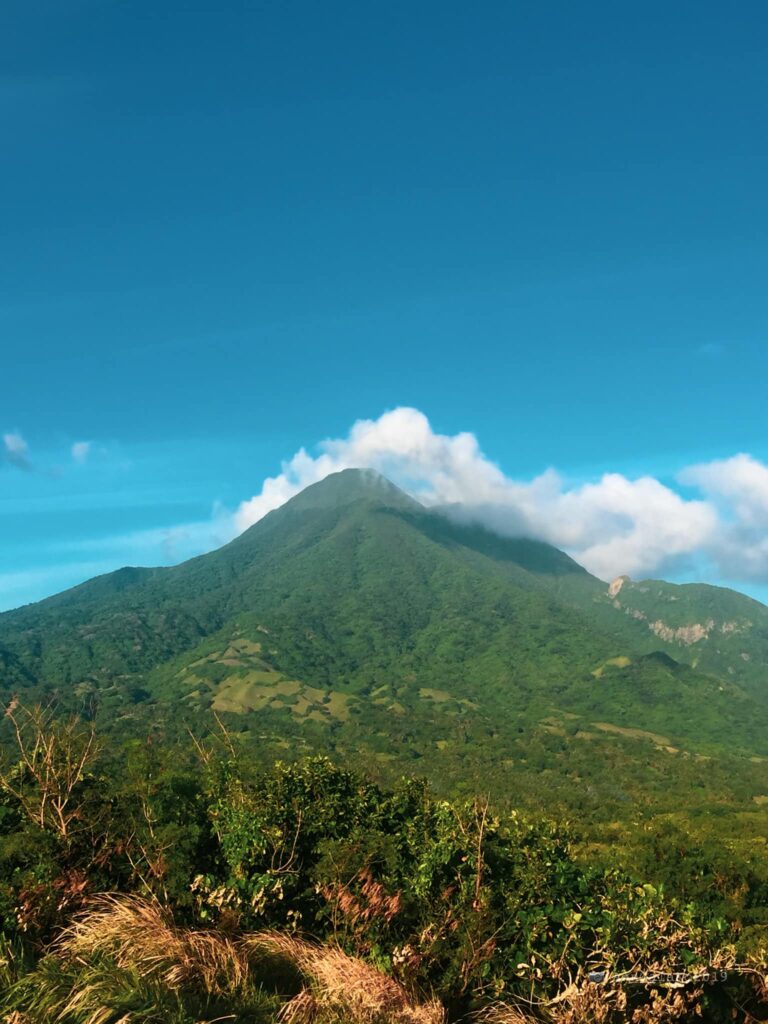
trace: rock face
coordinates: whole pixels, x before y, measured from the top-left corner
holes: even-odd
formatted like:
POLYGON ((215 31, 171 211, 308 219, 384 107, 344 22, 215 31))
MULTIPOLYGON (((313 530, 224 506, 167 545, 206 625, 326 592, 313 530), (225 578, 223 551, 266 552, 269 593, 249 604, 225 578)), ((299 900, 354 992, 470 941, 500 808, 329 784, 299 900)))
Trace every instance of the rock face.
POLYGON ((690 645, 707 638, 716 624, 711 620, 704 624, 695 623, 690 625, 673 628, 666 624, 661 619, 648 623, 649 629, 656 635, 668 642, 675 641, 686 645, 690 645))
MULTIPOLYGON (((615 578, 610 584, 607 593, 614 607, 632 618, 645 623, 651 632, 665 642, 690 646, 707 639, 714 634, 720 634, 724 636, 748 632, 752 626, 752 621, 717 621, 711 617, 699 622, 690 622, 678 625, 672 625, 660 617, 654 619, 641 609, 631 605, 633 594, 647 594, 650 586, 633 583, 630 577, 623 575, 615 578), (626 596, 624 603, 618 598, 623 589, 626 596)), ((678 602, 677 596, 667 593, 663 598, 668 602, 678 602)))

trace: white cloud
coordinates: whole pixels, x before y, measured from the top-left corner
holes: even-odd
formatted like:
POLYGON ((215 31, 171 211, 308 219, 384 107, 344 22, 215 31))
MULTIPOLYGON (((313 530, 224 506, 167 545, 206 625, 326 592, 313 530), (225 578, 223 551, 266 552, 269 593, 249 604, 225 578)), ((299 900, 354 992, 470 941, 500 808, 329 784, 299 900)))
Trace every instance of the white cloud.
POLYGON ((695 486, 715 501, 724 501, 731 509, 735 517, 744 524, 763 528, 768 527, 768 467, 747 454, 741 453, 727 459, 687 467, 678 475, 681 483, 695 486))
POLYGON ((86 462, 91 450, 92 442, 88 441, 80 441, 74 443, 71 448, 71 455, 74 461, 82 464, 86 462))
POLYGON ((435 434, 423 413, 411 408, 399 408, 384 414, 377 420, 360 420, 355 423, 346 439, 328 439, 320 445, 321 454, 314 459, 302 448, 288 461, 283 464, 281 474, 265 481, 260 494, 241 504, 236 514, 236 523, 239 530, 245 529, 310 484, 344 468, 374 468, 428 501, 460 501, 458 495, 471 484, 480 485, 489 493, 497 479, 504 480, 501 472, 483 457, 473 435, 464 433, 451 437, 435 434))
POLYGON ((741 453, 729 458, 688 467, 679 474, 680 483, 698 488, 718 511, 720 524, 710 548, 709 554, 724 577, 735 580, 768 581, 768 467, 748 454, 741 453))
POLYGON ((397 408, 374 420, 356 421, 347 437, 323 441, 315 458, 302 449, 283 465, 281 474, 266 480, 260 493, 239 506, 235 518, 238 531, 246 528, 310 484, 346 467, 366 467, 378 470, 425 503, 435 505, 458 505, 451 514, 483 523, 502 534, 538 537, 565 549, 597 576, 608 579, 621 573, 645 575, 683 564, 714 548, 719 528, 719 514, 712 501, 686 498, 652 477, 630 479, 618 473, 606 474, 596 481, 569 487, 553 469, 528 482, 512 479, 484 455, 473 433, 436 434, 425 415, 413 408, 397 408))
POLYGON ((3 433, 3 444, 7 461, 18 468, 25 470, 31 470, 31 465, 29 458, 29 448, 27 443, 20 433, 16 432, 3 433))

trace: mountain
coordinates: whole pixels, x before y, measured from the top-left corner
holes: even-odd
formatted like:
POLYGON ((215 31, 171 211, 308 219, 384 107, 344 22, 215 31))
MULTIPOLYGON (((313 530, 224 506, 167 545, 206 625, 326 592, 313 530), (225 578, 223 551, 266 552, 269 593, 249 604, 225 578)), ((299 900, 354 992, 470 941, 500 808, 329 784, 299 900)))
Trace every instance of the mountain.
POLYGON ((768 609, 730 591, 618 580, 609 587, 552 546, 528 539, 506 539, 427 509, 371 471, 346 470, 308 488, 225 547, 172 568, 120 570, 33 605, 0 615, 0 661, 4 698, 54 694, 63 708, 93 709, 118 735, 140 735, 148 728, 200 728, 217 713, 266 757, 323 749, 385 775, 415 764, 448 788, 483 786, 534 803, 545 790, 551 803, 608 815, 675 808, 680 793, 700 792, 701 808, 735 804, 755 813, 768 785, 768 694, 764 685, 768 609))

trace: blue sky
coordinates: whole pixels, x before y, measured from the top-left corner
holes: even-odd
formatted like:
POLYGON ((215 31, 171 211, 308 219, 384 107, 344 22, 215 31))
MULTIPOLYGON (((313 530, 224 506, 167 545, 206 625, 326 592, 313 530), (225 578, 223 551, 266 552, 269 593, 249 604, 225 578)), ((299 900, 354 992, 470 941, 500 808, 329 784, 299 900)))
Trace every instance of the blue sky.
MULTIPOLYGON (((0 469, 0 608, 29 601, 121 564, 171 562, 227 538, 241 506, 304 445, 315 456, 323 438, 347 438, 354 423, 400 407, 421 410, 438 439, 469 431, 509 480, 529 482, 555 466, 564 495, 613 473, 632 482, 646 474, 687 501, 708 502, 718 515, 688 552, 654 535, 647 543, 672 545, 629 568, 727 582, 764 597, 768 591, 768 557, 736 558, 736 543, 758 549, 768 530, 765 382, 768 369, 768 133, 768 11, 764 5, 565 3, 208 3, 6 0, 0 13, 1 222, 0 227, 0 433, 8 439, 0 469), (685 467, 720 466, 693 481, 685 467)), ((575 539, 549 519, 539 532, 577 552, 592 551, 585 533, 575 539)), ((433 465, 421 463, 422 484, 438 499, 433 465)), ((610 504, 610 514, 632 523, 634 512, 610 504)), ((580 516, 595 504, 581 493, 580 516)))

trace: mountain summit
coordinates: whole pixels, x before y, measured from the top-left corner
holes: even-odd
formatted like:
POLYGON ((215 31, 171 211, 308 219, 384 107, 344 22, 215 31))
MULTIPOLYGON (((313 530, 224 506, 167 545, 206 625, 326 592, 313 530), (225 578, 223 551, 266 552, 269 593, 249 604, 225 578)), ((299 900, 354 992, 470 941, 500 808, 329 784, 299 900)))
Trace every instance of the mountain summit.
POLYGON ((307 487, 286 504, 294 509, 335 508, 358 501, 365 501, 392 508, 418 509, 422 507, 419 503, 375 470, 370 469, 348 468, 329 475, 320 481, 307 487))

